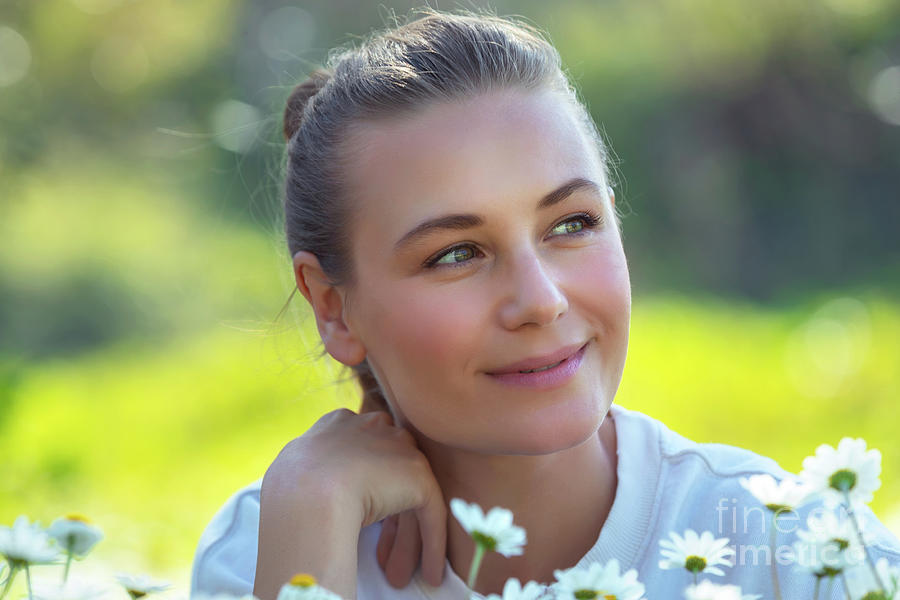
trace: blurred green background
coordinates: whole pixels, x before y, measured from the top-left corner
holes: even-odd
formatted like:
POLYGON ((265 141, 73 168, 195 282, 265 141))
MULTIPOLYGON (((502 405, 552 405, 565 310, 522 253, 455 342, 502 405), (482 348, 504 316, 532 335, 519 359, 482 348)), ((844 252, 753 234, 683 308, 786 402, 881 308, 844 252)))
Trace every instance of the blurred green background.
MULTIPOLYGON (((89 562, 118 570, 148 572, 174 581, 185 596, 196 540, 215 511, 235 489, 261 476, 282 446, 332 407, 357 405, 357 391, 330 358, 318 359, 318 334, 299 294, 284 319, 273 321, 294 285, 279 220, 282 108, 289 90, 337 44, 353 43, 419 3, 307 2, 216 0, 3 0, 0 17, 0 523, 9 524, 22 512, 46 524, 64 512, 84 513, 108 534, 89 562)), ((900 367, 900 4, 894 0, 572 0, 552 2, 492 2, 497 13, 521 15, 548 32, 615 153, 616 189, 635 294, 629 358, 617 402, 653 415, 690 438, 739 445, 770 456, 795 473, 820 442, 835 445, 842 436, 861 436, 883 453, 883 483, 872 508, 900 533, 900 367)), ((484 5, 430 2, 443 10, 484 5)))

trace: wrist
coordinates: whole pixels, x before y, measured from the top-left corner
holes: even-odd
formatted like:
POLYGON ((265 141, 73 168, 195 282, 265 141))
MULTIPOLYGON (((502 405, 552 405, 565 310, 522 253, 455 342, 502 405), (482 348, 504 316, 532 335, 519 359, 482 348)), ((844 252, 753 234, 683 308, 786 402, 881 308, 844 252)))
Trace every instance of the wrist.
POLYGON ((312 574, 321 585, 349 600, 355 598, 358 543, 361 518, 359 509, 342 497, 336 487, 331 485, 310 485, 303 495, 276 479, 264 479, 260 495, 260 517, 257 562, 254 594, 262 600, 274 600, 283 584, 298 572, 312 574))

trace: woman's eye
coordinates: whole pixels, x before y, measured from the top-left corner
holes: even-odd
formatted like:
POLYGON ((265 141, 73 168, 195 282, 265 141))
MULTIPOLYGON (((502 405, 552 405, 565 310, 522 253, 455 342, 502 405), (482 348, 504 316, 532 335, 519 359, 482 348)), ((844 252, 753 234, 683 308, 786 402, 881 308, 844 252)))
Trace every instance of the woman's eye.
POLYGON ((432 259, 427 261, 425 266, 431 268, 438 266, 457 266, 464 265, 468 259, 476 257, 476 251, 473 245, 466 244, 454 247, 432 259))
POLYGON ((577 234, 584 233, 585 230, 596 228, 602 221, 602 217, 591 213, 583 213, 567 219, 554 227, 551 231, 552 232, 562 229, 561 234, 577 234))

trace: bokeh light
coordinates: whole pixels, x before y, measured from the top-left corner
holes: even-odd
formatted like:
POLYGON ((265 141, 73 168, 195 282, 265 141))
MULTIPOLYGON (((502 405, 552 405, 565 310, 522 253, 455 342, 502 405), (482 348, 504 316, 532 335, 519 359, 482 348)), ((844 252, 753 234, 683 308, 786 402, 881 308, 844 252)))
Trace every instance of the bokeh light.
POLYGON ((900 126, 900 66, 891 66, 880 71, 873 79, 869 91, 869 99, 873 109, 880 118, 889 123, 900 126))
POLYGON ((230 98, 218 104, 214 109, 211 116, 212 128, 216 143, 226 150, 238 153, 246 152, 254 145, 261 121, 261 113, 256 107, 230 98))
POLYGON ((785 356, 785 362, 790 378, 799 393, 812 398, 826 398, 836 396, 841 390, 841 385, 858 371, 865 361, 870 347, 871 331, 870 318, 865 304, 855 298, 843 297, 829 301, 818 309, 794 331, 788 340, 785 356))
POLYGON ((293 60, 299 57, 312 46, 316 31, 316 24, 312 15, 300 7, 286 6, 272 11, 265 16, 261 22, 258 30, 260 47, 266 55, 273 59, 280 60, 293 60))
POLYGON ((31 52, 28 43, 23 36, 8 26, 0 25, 0 87, 10 86, 21 80, 28 72, 31 62, 31 52))

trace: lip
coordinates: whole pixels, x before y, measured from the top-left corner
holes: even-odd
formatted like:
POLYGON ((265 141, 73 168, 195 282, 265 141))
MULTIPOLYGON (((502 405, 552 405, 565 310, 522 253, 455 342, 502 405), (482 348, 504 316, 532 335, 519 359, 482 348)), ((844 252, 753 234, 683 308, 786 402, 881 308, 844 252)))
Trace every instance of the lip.
POLYGON ((540 368, 563 360, 571 357, 585 346, 588 342, 581 342, 560 349, 552 353, 541 356, 529 358, 500 368, 486 373, 489 375, 494 375, 515 374, 522 370, 527 370, 540 368))
MULTIPOLYGON (((488 373, 489 378, 501 384, 521 389, 526 388, 534 390, 548 390, 555 389, 567 384, 577 374, 589 343, 584 344, 572 354, 564 358, 555 366, 545 370, 532 373, 509 372, 503 373, 488 373)), ((554 353, 550 358, 555 358, 560 353, 554 353)), ((551 361, 546 364, 551 364, 557 361, 551 361)), ((543 357, 541 361, 548 362, 543 357)), ((568 348, 563 349, 568 352, 568 348)))

